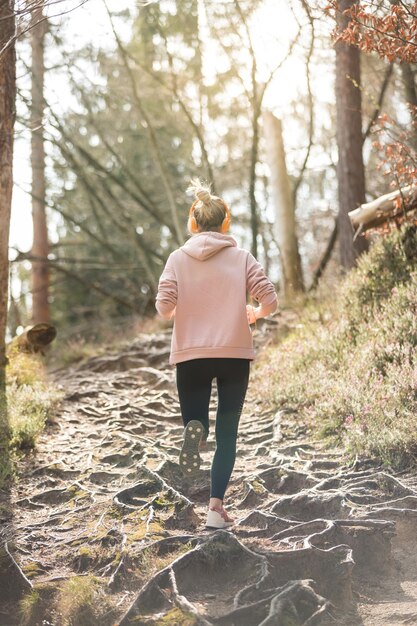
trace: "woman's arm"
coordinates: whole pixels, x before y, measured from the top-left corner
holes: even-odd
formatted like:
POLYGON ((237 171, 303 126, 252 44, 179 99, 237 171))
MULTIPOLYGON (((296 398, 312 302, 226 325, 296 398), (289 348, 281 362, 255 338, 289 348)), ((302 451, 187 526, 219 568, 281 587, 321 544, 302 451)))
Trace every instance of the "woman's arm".
POLYGON ((276 291, 272 283, 266 275, 261 265, 250 252, 248 253, 247 264, 247 290, 254 299, 261 304, 257 308, 247 305, 248 323, 254 323, 256 319, 267 316, 276 310, 278 303, 276 291))
POLYGON ((158 290, 155 303, 156 310, 162 318, 168 320, 172 319, 175 315, 177 300, 177 282, 172 261, 172 253, 168 258, 164 269, 160 277, 158 285, 158 290))

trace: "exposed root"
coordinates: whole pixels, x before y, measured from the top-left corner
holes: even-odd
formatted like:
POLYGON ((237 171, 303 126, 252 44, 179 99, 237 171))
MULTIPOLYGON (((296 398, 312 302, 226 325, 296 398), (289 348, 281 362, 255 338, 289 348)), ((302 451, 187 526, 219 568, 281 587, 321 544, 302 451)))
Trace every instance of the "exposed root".
MULTIPOLYGON (((227 494, 227 507, 238 521, 231 529, 207 532, 202 524, 209 498, 211 453, 215 442, 212 429, 199 477, 192 482, 183 476, 177 461, 183 430, 173 371, 168 365, 170 331, 141 336, 120 353, 95 357, 74 368, 57 373, 67 395, 60 413, 40 443, 38 453, 22 469, 22 479, 9 500, 0 493, 0 518, 3 524, 3 537, 11 544, 20 564, 7 548, 0 557, 0 622, 17 626, 16 600, 27 594, 27 606, 36 599, 31 590, 46 582, 58 589, 77 574, 76 583, 94 577, 110 606, 101 616, 101 626, 182 624, 186 626, 308 626, 333 622, 339 626, 361 624, 357 608, 365 596, 379 602, 393 589, 406 602, 406 593, 402 588, 402 562, 416 562, 415 538, 417 529, 417 482, 414 475, 392 475, 373 462, 362 458, 348 464, 339 451, 329 452, 307 438, 308 432, 291 410, 261 410, 255 389, 251 390, 241 420, 238 457, 227 494), (391 583, 381 591, 385 580, 391 583)), ((32 614, 40 622, 60 619, 53 611, 53 594, 47 592, 32 614)), ((404 614, 403 623, 411 623, 417 611, 417 599, 404 614)), ((265 340, 261 331, 256 340, 265 340)))

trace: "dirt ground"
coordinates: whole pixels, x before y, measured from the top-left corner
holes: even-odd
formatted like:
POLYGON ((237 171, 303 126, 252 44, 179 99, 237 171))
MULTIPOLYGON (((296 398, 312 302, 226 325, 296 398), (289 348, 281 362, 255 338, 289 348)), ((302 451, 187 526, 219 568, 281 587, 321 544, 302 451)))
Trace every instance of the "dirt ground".
MULTIPOLYGON (((383 626, 417 624, 417 476, 411 472, 393 475, 365 458, 347 462, 339 450, 329 450, 315 441, 294 412, 274 410, 257 392, 257 385, 251 383, 241 419, 236 463, 224 504, 238 522, 227 530, 208 531, 204 526, 210 487, 210 465, 214 449, 215 385, 212 398, 211 430, 199 478, 191 482, 182 475, 177 462, 183 429, 175 387, 175 369, 168 365, 170 330, 140 336, 122 352, 94 357, 80 365, 52 373, 66 394, 58 413, 39 440, 37 450, 20 465, 20 479, 9 493, 0 494, 0 515, 3 550, 0 556, 0 625, 61 626, 68 624, 166 625, 289 626, 320 624, 383 626), (62 585, 77 576, 92 581, 101 594, 88 615, 75 617, 62 598, 62 585), (18 612, 18 601, 35 590, 37 597, 23 615, 18 612)), ((275 325, 266 323, 256 336, 258 350, 275 335, 275 325)))

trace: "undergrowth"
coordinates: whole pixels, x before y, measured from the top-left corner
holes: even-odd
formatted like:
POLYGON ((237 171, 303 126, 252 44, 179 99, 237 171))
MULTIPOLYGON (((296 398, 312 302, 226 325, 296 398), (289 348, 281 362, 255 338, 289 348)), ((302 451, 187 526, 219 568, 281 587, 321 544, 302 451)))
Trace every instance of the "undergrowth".
POLYGON ((73 576, 62 584, 61 588, 56 600, 55 611, 60 621, 58 622, 64 626, 95 626, 98 624, 107 624, 114 623, 113 606, 110 599, 107 594, 104 581, 92 575, 87 575, 83 576, 73 576))
POLYGON ((280 345, 267 349, 259 365, 261 376, 266 370, 271 386, 272 399, 276 406, 296 409, 301 420, 308 422, 318 436, 330 437, 330 443, 344 446, 350 454, 371 455, 389 464, 400 465, 417 452, 417 424, 415 418, 417 407, 417 237, 415 225, 407 227, 375 242, 368 253, 359 259, 358 267, 345 278, 338 291, 321 302, 309 302, 301 316, 301 323, 280 345))
POLYGON ((82 325, 69 329, 58 334, 56 341, 52 345, 47 356, 47 367, 53 369, 59 369, 83 362, 89 358, 117 351, 121 352, 125 348, 130 346, 140 333, 156 333, 167 328, 170 324, 156 316, 152 318, 139 317, 138 315, 116 319, 104 319, 97 322, 92 322, 86 327, 82 325))
POLYGON ((37 438, 44 428, 46 421, 52 417, 61 395, 52 382, 46 379, 44 367, 40 356, 22 353, 10 356, 7 368, 7 394, 8 420, 10 436, 10 445, 12 449, 29 449, 34 447, 37 438))
POLYGON ((61 393, 51 382, 46 380, 45 370, 40 356, 15 352, 8 355, 9 361, 6 370, 6 406, 9 456, 5 455, 0 460, 0 486, 11 478, 13 471, 13 458, 23 451, 34 448, 39 435, 43 430, 48 419, 52 418, 55 409, 60 400, 61 393))

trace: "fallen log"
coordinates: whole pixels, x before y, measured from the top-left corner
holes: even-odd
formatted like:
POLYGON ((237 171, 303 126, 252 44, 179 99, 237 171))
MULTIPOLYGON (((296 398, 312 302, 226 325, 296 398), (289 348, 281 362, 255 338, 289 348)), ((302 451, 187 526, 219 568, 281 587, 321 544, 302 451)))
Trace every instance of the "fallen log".
POLYGON ((384 195, 370 202, 363 204, 348 213, 353 228, 355 232, 355 238, 360 234, 370 229, 381 225, 390 220, 408 213, 417 209, 417 185, 410 185, 384 195))

